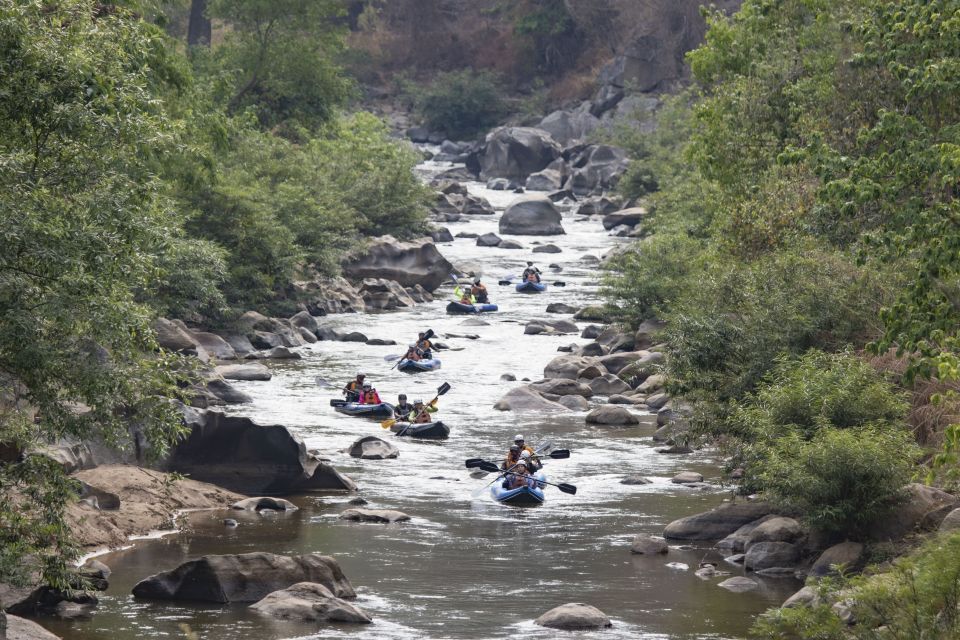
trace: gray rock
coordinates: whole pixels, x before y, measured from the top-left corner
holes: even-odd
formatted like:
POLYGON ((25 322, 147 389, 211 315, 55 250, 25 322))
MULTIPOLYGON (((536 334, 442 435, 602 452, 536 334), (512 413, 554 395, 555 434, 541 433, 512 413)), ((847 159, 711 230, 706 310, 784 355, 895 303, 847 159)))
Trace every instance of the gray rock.
POLYGON ((506 249, 517 250, 524 249, 523 245, 515 241, 511 240, 502 240, 498 247, 498 248, 502 249, 506 249))
POLYGON ((677 455, 689 454, 693 453, 693 449, 687 445, 683 444, 674 444, 668 447, 655 449, 658 454, 677 455))
POLYGON ((759 584, 753 579, 741 576, 736 576, 727 579, 717 585, 718 586, 734 593, 742 593, 754 590, 758 588, 759 584))
POLYGON ((835 566, 843 566, 846 572, 853 572, 861 570, 865 561, 864 554, 864 544, 850 541, 845 541, 828 548, 820 555, 809 570, 809 575, 820 577, 836 573, 835 566))
POLYGON ((531 174, 527 179, 525 185, 526 191, 539 191, 550 192, 555 191, 561 187, 564 181, 564 177, 562 173, 556 169, 546 168, 538 172, 531 174))
POLYGON ((668 546, 665 540, 646 535, 637 535, 634 539, 631 545, 631 553, 635 554, 654 555, 668 553, 668 546))
POLYGON ((238 526, 238 524, 237 520, 228 518, 222 521, 223 525, 229 528, 234 528, 238 526))
POLYGON ((586 399, 578 395, 569 395, 560 397, 557 402, 567 408, 574 411, 584 411, 589 408, 589 404, 586 399))
POLYGON ((156 335, 157 344, 165 350, 184 353, 190 355, 197 355, 198 344, 190 331, 176 322, 165 318, 158 318, 152 322, 151 327, 156 335))
POLYGON ((621 394, 631 390, 630 386, 625 382, 616 376, 608 373, 609 374, 594 378, 590 381, 589 385, 594 394, 610 396, 608 395, 621 394))
POLYGON ((237 354, 233 347, 225 340, 221 337, 212 333, 195 331, 191 332, 194 339, 211 357, 220 360, 233 360, 237 358, 237 354))
POLYGON ((875 540, 896 540, 918 529, 924 530, 937 528, 946 516, 958 506, 957 498, 941 490, 917 483, 911 483, 905 487, 903 499, 891 510, 866 527, 875 540))
POLYGON ((440 227, 440 228, 432 230, 430 233, 431 238, 436 242, 440 242, 444 243, 453 242, 454 238, 448 228, 444 227, 440 227))
POLYGON ((531 253, 537 253, 554 254, 559 253, 562 251, 557 245, 548 243, 548 244, 541 245, 533 248, 531 253))
POLYGON ((301 336, 307 344, 312 344, 317 342, 318 340, 315 334, 309 330, 303 327, 299 327, 298 330, 301 336))
MULTIPOLYGON (((563 355, 555 358, 545 366, 543 377, 547 379, 558 378, 564 378, 574 380, 579 379, 581 371, 591 366, 599 366, 599 359, 591 357, 583 357, 575 355, 563 355)), ((603 374, 607 372, 605 367, 600 366, 603 374)))
POLYGON ((49 632, 38 624, 30 620, 13 615, 7 613, 6 618, 6 627, 5 634, 2 636, 8 640, 59 640, 60 637, 49 632))
POLYGON ((493 178, 506 178, 517 181, 525 180, 531 174, 544 169, 552 162, 561 156, 560 146, 546 131, 525 127, 501 127, 490 132, 487 136, 478 157, 481 178, 485 180, 493 178))
POLYGON ((231 509, 237 510, 254 511, 260 511, 264 509, 269 509, 275 511, 297 511, 298 507, 291 502, 281 498, 267 497, 253 497, 236 502, 231 505, 231 509))
POLYGON ((397 510, 377 509, 352 508, 343 511, 340 516, 340 519, 352 521, 382 523, 392 523, 408 521, 412 518, 406 514, 397 510))
POLYGON ((377 460, 397 458, 399 455, 399 450, 394 445, 375 436, 366 436, 359 439, 352 444, 348 450, 348 454, 352 457, 356 458, 377 460))
POLYGON ((535 620, 535 624, 545 627, 566 630, 585 630, 607 628, 612 626, 612 622, 602 611, 590 605, 582 603, 568 603, 550 610, 535 620))
POLYGON ((454 271, 453 265, 443 257, 431 240, 424 239, 408 242, 399 242, 391 236, 385 236, 368 242, 360 251, 349 256, 344 260, 343 271, 346 276, 355 280, 361 280, 368 278, 396 281, 401 287, 413 287, 418 284, 431 293, 449 279, 449 274, 454 271))
POLYGON ((638 405, 644 405, 643 397, 630 396, 618 394, 613 394, 608 399, 608 404, 638 405))
POLYGON ((631 207, 633 208, 624 209, 605 215, 603 219, 603 225, 606 230, 610 230, 622 225, 633 227, 639 224, 648 214, 647 208, 641 207, 631 207))
POLYGON ((954 531, 960 529, 960 508, 951 510, 941 523, 938 529, 942 532, 954 531))
POLYGON ((750 533, 764 522, 778 516, 772 515, 765 515, 765 516, 744 524, 735 531, 725 537, 717 543, 716 547, 721 550, 742 553, 745 549, 750 533))
POLYGON ((773 542, 796 542, 804 536, 803 528, 798 521, 788 517, 779 516, 767 519, 757 525, 747 536, 745 548, 755 543, 768 541, 773 542))
POLYGON ((612 213, 620 209, 619 205, 612 200, 606 197, 600 197, 598 198, 591 198, 584 201, 578 208, 577 215, 591 216, 594 215, 604 215, 612 213))
POLYGON ((330 622, 370 624, 373 619, 360 608, 336 596, 324 585, 310 582, 302 582, 269 594, 261 600, 250 606, 250 609, 275 618, 300 622, 330 622))
POLYGON ((587 109, 579 108, 572 110, 560 110, 550 113, 541 120, 537 127, 548 132, 552 138, 562 145, 567 146, 574 142, 585 138, 600 125, 600 120, 589 111, 590 103, 586 103, 587 109))
POLYGON ((658 393, 647 396, 646 403, 651 410, 658 410, 664 407, 670 401, 670 396, 665 393, 658 393))
POLYGON ((494 405, 494 409, 502 411, 539 412, 565 412, 569 409, 561 404, 547 400, 540 393, 528 386, 523 386, 511 390, 506 394, 494 405))
POLYGON ((811 586, 805 586, 799 590, 788 598, 781 606, 783 608, 808 607, 813 607, 819 604, 819 596, 815 588, 811 586))
POLYGON ((500 245, 502 241, 500 237, 493 233, 487 233, 478 237, 476 241, 476 246, 483 247, 495 247, 500 245))
POLYGON ((616 405, 602 405, 595 408, 588 413, 585 421, 589 424, 612 425, 614 426, 633 425, 639 424, 639 419, 622 406, 616 405))
POLYGON ((507 373, 508 374, 503 374, 500 376, 500 380, 503 381, 516 381, 517 379, 515 375, 507 373))
POLYGON ((182 564, 175 569, 150 576, 135 585, 132 592, 135 598, 219 603, 242 602, 257 602, 273 592, 301 582, 321 583, 338 598, 353 598, 357 596, 335 558, 318 554, 307 554, 296 556, 286 556, 260 552, 233 555, 208 555, 182 564))
POLYGON ((546 308, 546 313, 568 314, 572 314, 576 312, 579 308, 563 303, 550 303, 546 308))
POLYGON ((552 202, 544 196, 525 196, 516 200, 507 207, 499 221, 499 230, 501 234, 542 236, 557 235, 563 235, 565 232, 562 226, 560 212, 552 202))
POLYGON ((367 336, 359 332, 354 331, 346 334, 343 334, 338 337, 339 341, 345 342, 349 342, 366 343, 369 339, 367 336))
POLYGON ((551 394, 559 396, 576 395, 586 398, 592 397, 593 393, 590 387, 582 383, 573 380, 563 379, 546 379, 534 383, 530 385, 536 391, 543 394, 551 394))
POLYGON ((643 476, 637 475, 632 475, 624 478, 620 483, 627 485, 640 485, 651 484, 652 482, 650 479, 643 476))
POLYGON ((800 559, 800 550, 796 545, 786 542, 758 542, 747 545, 745 555, 744 564, 747 569, 757 571, 774 567, 794 567, 800 559))
POLYGON ((710 511, 679 519, 670 523, 665 529, 664 537, 669 539, 690 540, 718 540, 734 532, 742 526, 771 513, 772 507, 766 503, 757 501, 751 502, 723 505, 710 511))
POLYGON ((368 340, 365 344, 375 346, 392 346, 397 344, 396 340, 388 339, 372 338, 368 340))
MULTIPOLYGON (((280 346, 271 349, 264 354, 264 358, 269 359, 301 359, 302 357, 299 352, 291 351, 288 347, 280 346)), ((242 365, 246 367, 251 365, 242 365)))
POLYGON ((581 334, 581 338, 588 339, 594 339, 598 337, 604 328, 596 325, 589 325, 584 328, 581 334))
POLYGON ((242 358, 249 354, 254 353, 256 349, 249 340, 246 335, 228 335, 225 339, 234 350, 238 358, 242 358))
POLYGON ((272 374, 267 366, 257 363, 249 364, 237 364, 216 366, 214 370, 216 374, 228 380, 251 381, 267 381, 272 378, 272 374))
POLYGON ((703 476, 699 473, 688 471, 684 471, 675 475, 671 480, 672 483, 677 484, 683 484, 703 482, 703 476))

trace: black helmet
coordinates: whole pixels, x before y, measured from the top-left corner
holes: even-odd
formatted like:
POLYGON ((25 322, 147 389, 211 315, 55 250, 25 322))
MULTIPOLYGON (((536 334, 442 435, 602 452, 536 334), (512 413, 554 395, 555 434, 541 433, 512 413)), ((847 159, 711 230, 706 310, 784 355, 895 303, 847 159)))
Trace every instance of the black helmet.
POLYGON ((478 278, 474 279, 474 285, 479 285, 481 282, 480 278, 478 278))
POLYGON ((529 266, 533 266, 531 265, 535 264, 531 261, 527 261, 527 265, 529 266))
POLYGON ((399 394, 398 399, 402 401, 405 401, 407 398, 408 397, 404 394, 399 394))

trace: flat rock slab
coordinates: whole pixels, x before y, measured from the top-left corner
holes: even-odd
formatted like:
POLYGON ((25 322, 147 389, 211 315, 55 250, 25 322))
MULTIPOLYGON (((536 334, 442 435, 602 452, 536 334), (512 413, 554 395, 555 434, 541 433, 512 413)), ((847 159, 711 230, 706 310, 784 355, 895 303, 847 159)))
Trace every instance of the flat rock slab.
POLYGON ((741 593, 751 591, 756 589, 760 586, 756 581, 746 577, 740 576, 735 576, 723 581, 718 584, 719 587, 723 588, 735 593, 741 593))
POLYGON ((237 510, 256 511, 260 511, 264 509, 268 509, 276 511, 297 511, 298 507, 291 502, 284 499, 271 497, 253 497, 236 502, 231 505, 231 509, 237 510))
POLYGON ((362 522, 391 523, 407 521, 411 520, 410 516, 402 512, 395 510, 382 510, 372 509, 352 508, 341 512, 340 519, 362 522))
POLYGON ((324 585, 310 582, 302 582, 269 594, 261 600, 250 606, 250 609, 275 618, 305 622, 332 622, 370 624, 373 619, 360 608, 336 596, 324 585))
POLYGON ((664 537, 668 539, 693 540, 719 540, 736 531, 742 526, 772 513, 772 506, 760 501, 724 505, 710 511, 679 519, 667 525, 664 531, 664 537))
POLYGON ((60 640, 60 637, 51 633, 33 621, 16 616, 7 614, 6 619, 7 624, 5 638, 12 640, 60 640))
POLYGON ((545 627, 564 630, 582 630, 599 629, 611 627, 612 623, 607 615, 592 605, 581 603, 568 603, 550 610, 536 619, 535 624, 545 627))
POLYGON ((215 367, 215 372, 224 379, 244 381, 267 381, 272 378, 272 374, 267 366, 255 362, 251 364, 240 364, 222 365, 215 367))
POLYGON ((675 475, 671 480, 672 483, 677 484, 683 484, 703 482, 703 476, 699 473, 688 471, 684 471, 675 475))
POLYGON ((652 484, 652 480, 646 477, 638 475, 632 475, 628 476, 621 480, 620 484, 631 485, 639 485, 652 484))

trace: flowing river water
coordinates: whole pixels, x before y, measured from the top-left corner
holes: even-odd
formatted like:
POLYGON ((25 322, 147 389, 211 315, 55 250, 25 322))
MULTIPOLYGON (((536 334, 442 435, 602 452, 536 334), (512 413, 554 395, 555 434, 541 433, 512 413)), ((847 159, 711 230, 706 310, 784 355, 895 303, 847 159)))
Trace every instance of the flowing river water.
MULTIPOLYGON (((188 637, 184 625, 202 640, 311 638, 486 639, 531 632, 542 637, 625 638, 743 638, 755 614, 780 603, 799 586, 795 580, 763 580, 758 591, 736 595, 716 586, 724 577, 701 580, 692 574, 702 560, 713 560, 736 576, 743 570, 726 564, 710 544, 673 545, 666 556, 631 555, 630 541, 638 533, 658 535, 669 521, 717 506, 728 494, 721 489, 704 491, 671 484, 670 478, 681 470, 697 470, 709 480, 720 481, 719 463, 709 450, 681 457, 655 453, 652 421, 630 428, 587 426, 582 411, 547 415, 495 411, 492 404, 520 382, 500 381, 505 373, 537 381, 561 345, 586 342, 575 335, 523 335, 524 324, 531 319, 567 317, 544 312, 550 301, 582 306, 596 300, 600 269, 584 255, 601 256, 624 240, 610 237, 598 220, 581 220, 568 206, 564 211, 565 236, 542 238, 518 237, 525 250, 476 247, 473 238, 439 246, 453 263, 479 269, 501 312, 474 319, 444 314, 451 289, 440 289, 434 302, 391 313, 334 315, 323 320, 330 327, 398 341, 396 348, 358 343, 320 342, 302 349, 303 360, 272 362, 273 380, 236 384, 256 400, 228 409, 267 424, 285 424, 356 480, 370 508, 398 509, 412 516, 412 521, 390 525, 350 523, 337 518, 353 496, 311 494, 292 498, 300 511, 266 516, 225 511, 191 513, 182 532, 135 543, 131 548, 101 557, 114 571, 97 613, 91 619, 47 625, 64 638, 127 640, 188 637), (244 553, 252 550, 288 554, 319 552, 336 557, 359 594, 356 603, 374 617, 374 625, 318 625, 267 620, 239 605, 217 606, 135 600, 129 593, 138 580, 204 554, 244 553), (317 385, 318 376, 340 385, 363 369, 386 401, 395 402, 398 392, 428 401, 444 380, 452 385, 435 417, 452 426, 451 439, 438 443, 395 438, 375 422, 336 414, 328 402, 337 392, 317 385), (546 504, 536 508, 507 507, 494 502, 484 488, 490 479, 472 479, 462 463, 471 456, 499 460, 518 431, 532 444, 547 439, 573 452, 569 459, 550 461, 546 469, 551 481, 576 484, 576 496, 548 487, 546 504), (548 609, 567 602, 587 602, 611 616, 613 628, 597 632, 561 633, 533 626, 533 620, 548 609), (439 352, 441 370, 412 376, 392 371, 384 356, 398 351, 428 327, 452 350, 439 352), (496 282, 506 275, 519 275, 528 259, 537 259, 547 284, 562 279, 568 286, 526 296, 496 282), (395 442, 401 453, 395 460, 357 460, 342 452, 357 438, 374 433, 395 442), (536 241, 559 245, 560 254, 531 254, 536 241), (648 477, 650 485, 624 485, 619 481, 632 473, 648 477), (223 527, 224 516, 240 520, 237 529, 223 527), (548 263, 560 264, 560 274, 548 270, 548 263)), ((499 215, 515 194, 489 191, 476 182, 469 191, 488 198, 497 210, 496 216, 473 216, 448 226, 452 232, 496 232, 499 215)), ((427 163, 419 168, 426 174, 440 167, 427 163)))

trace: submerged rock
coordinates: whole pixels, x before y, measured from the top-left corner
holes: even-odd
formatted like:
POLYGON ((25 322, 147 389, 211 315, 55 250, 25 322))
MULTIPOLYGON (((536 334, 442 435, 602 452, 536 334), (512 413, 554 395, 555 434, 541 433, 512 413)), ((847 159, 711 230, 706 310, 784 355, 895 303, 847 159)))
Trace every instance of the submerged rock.
POLYGON ((760 585, 755 580, 741 576, 734 576, 718 584, 718 586, 734 593, 741 593, 757 589, 760 585))
POLYGON ((548 611, 535 620, 535 624, 545 627, 566 630, 583 630, 607 628, 612 626, 610 619, 601 611, 595 607, 582 603, 569 603, 557 607, 548 611))
POLYGON ((281 498, 267 497, 252 497, 236 502, 231 505, 231 509, 237 510, 256 511, 260 511, 264 509, 268 509, 276 511, 297 511, 298 507, 291 502, 281 498))
POLYGON ((396 510, 352 508, 344 511, 340 514, 340 519, 352 521, 364 522, 391 523, 407 521, 411 519, 409 515, 396 510))
POLYGON ((365 436, 354 442, 348 449, 348 453, 351 457, 365 459, 377 460, 397 458, 399 455, 399 451, 396 446, 375 436, 365 436))
POLYGON ((631 545, 631 553, 636 554, 648 555, 665 554, 668 552, 669 548, 665 540, 646 535, 637 535, 634 539, 631 545))
POLYGON ((250 609, 275 618, 305 622, 332 622, 369 624, 373 619, 360 608, 336 596, 324 585, 311 582, 301 582, 284 589, 270 593, 261 600, 250 606, 250 609))

